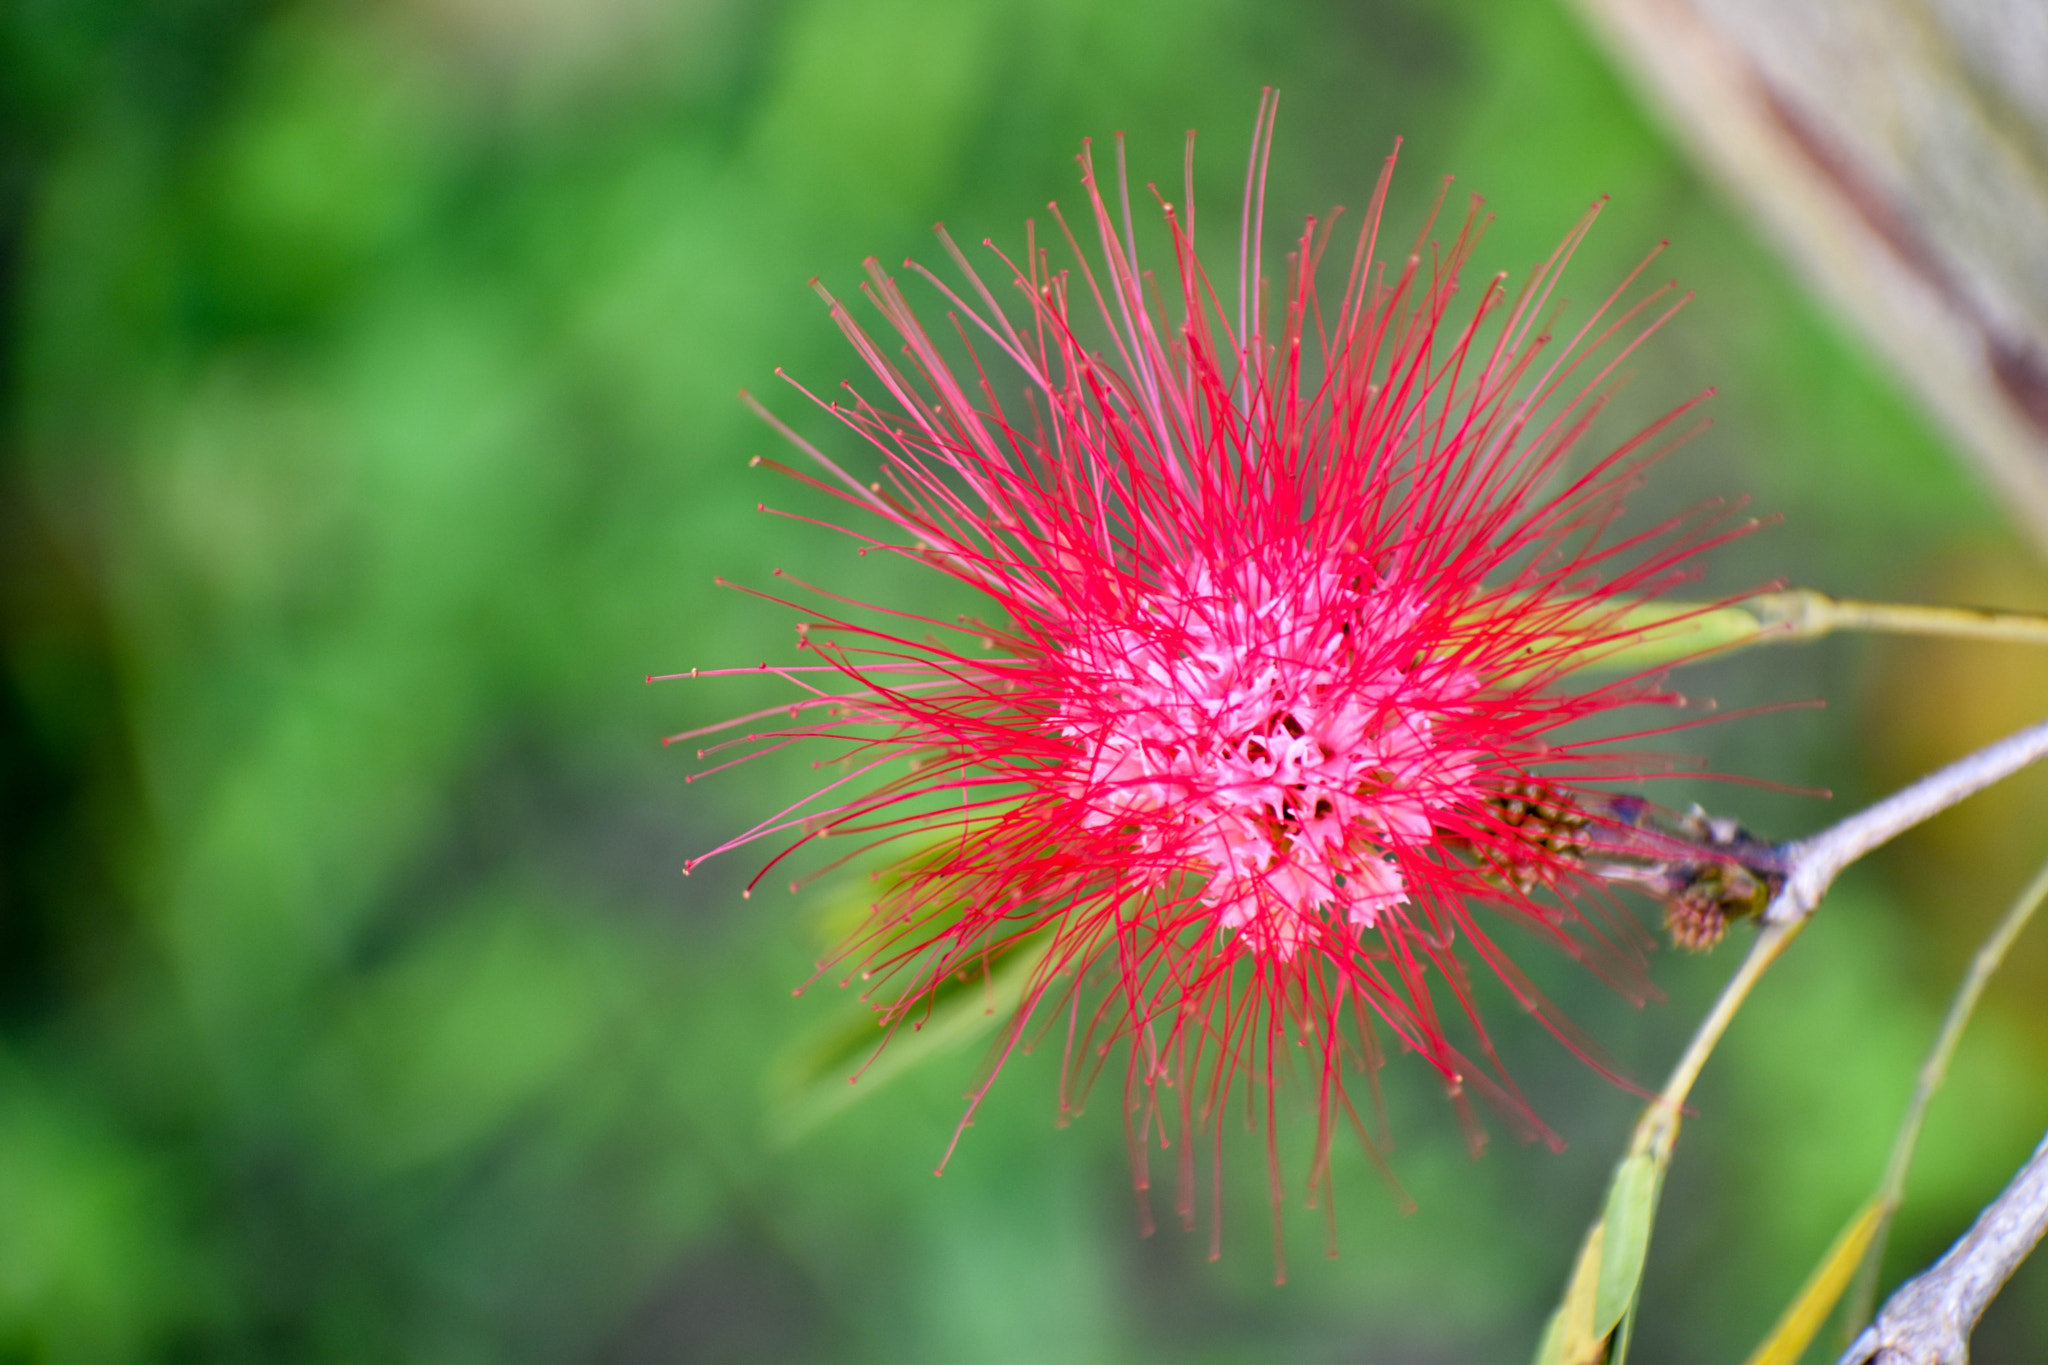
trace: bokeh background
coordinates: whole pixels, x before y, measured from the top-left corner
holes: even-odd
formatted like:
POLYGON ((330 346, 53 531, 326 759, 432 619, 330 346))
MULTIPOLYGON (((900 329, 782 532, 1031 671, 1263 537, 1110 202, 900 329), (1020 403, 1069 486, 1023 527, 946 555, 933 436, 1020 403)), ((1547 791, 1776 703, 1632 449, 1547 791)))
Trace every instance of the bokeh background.
MULTIPOLYGON (((1260 1173, 1239 1166, 1216 1264, 1203 1233, 1139 1237, 1114 1104, 1055 1130, 1052 1057, 1015 1061, 941 1180, 931 1176, 980 1059, 973 1047, 904 1078, 791 1143, 777 1136, 764 1083, 777 1058, 850 1003, 829 988, 791 998, 819 950, 809 901, 738 894, 751 853, 683 880, 680 864, 801 788, 803 763, 693 785, 656 739, 772 700, 751 682, 643 684, 644 673, 789 656, 789 620, 711 579, 765 583, 776 565, 891 595, 917 588, 833 539, 753 512, 803 493, 746 464, 775 443, 734 398, 745 386, 807 423, 774 367, 828 388, 856 368, 805 281, 852 290, 863 256, 933 255, 929 224, 1012 243, 1049 198, 1073 198, 1079 139, 1126 131, 1136 180, 1178 181, 1183 130, 1198 127, 1208 203, 1232 201, 1261 85, 1284 90, 1269 199, 1275 221, 1364 198, 1393 138, 1406 138, 1390 220, 1405 235, 1446 173, 1498 213, 1477 265, 1524 271, 1599 194, 1614 200, 1571 277, 1591 301, 1653 244, 1699 299, 1648 348, 1606 438, 1711 384, 1716 425, 1672 459, 1642 513, 1743 496, 1777 521, 1715 558, 1705 587, 1728 592, 1779 577, 1846 595, 2048 606, 2042 567, 1923 418, 1655 130, 1569 14, 1549 3, 782 0, 18 0, 0 9, 0 405, 0 1360, 1515 1360, 1528 1354, 1636 1107, 1522 1019, 1498 1020, 1508 1061, 1568 1149, 1522 1146, 1504 1126, 1474 1161, 1424 1067, 1390 1069, 1396 1172, 1420 1206, 1408 1216, 1354 1153, 1338 1169, 1340 1257, 1326 1259, 1319 1214, 1289 1214, 1289 1283, 1275 1288, 1260 1173)), ((1986 797, 1858 870, 1748 1008, 1699 1089, 1651 1256, 1637 1360, 1727 1360, 1755 1343, 1878 1173, 1917 1063, 1971 948, 2048 848, 2039 780, 1986 797)), ((1789 838, 2041 712, 2048 673, 2019 651, 1841 640, 1727 658, 1685 683, 1728 709, 1766 708, 1686 740, 1717 768, 1816 795, 1726 783, 1675 791, 1789 838)), ((2034 942, 1996 985, 1932 1117, 1887 1277, 1932 1260, 2025 1156, 2048 1116, 2048 955, 2034 942)), ((1664 1001, 1639 1012, 1562 969, 1538 975, 1635 1077, 1653 1082, 1734 962, 1731 952, 1655 962, 1664 1001)), ((2048 1273, 2023 1270, 1979 1336, 1980 1359, 2048 1358, 2048 1273)))

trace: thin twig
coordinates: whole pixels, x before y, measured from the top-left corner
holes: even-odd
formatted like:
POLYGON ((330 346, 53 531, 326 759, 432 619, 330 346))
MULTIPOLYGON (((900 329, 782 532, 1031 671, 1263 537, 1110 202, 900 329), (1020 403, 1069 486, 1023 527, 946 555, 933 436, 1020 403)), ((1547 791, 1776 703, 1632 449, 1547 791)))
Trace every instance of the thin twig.
MULTIPOLYGON (((1810 589, 1787 589, 1719 603, 1659 598, 1632 608, 1619 620, 1613 648, 1592 651, 1583 662, 1587 668, 1609 671, 1651 668, 1756 645, 1807 643, 1838 632, 1880 633, 2036 645, 2048 644, 2048 613, 1839 600, 1810 589)), ((1589 601, 1588 612, 1602 610, 1589 601)))
POLYGON ((1699 1026, 1656 1099, 1640 1118, 1628 1153, 1650 1152, 1661 1167, 1667 1162, 1677 1135, 1678 1119, 1693 1084, 1734 1017, 1761 976, 1805 925, 1804 916, 1797 919, 1767 922, 1734 976, 1727 982, 1706 1019, 1699 1026))
POLYGON ((1752 611, 1766 628, 1780 628, 1786 640, 1812 640, 1839 631, 1852 631, 1975 639, 2000 642, 2048 644, 2048 615, 1976 608, 1879 603, 1835 599, 1813 590, 1798 589, 1753 596, 1740 605, 1752 611))
POLYGON ((1958 1242, 1932 1268, 1902 1287, 1890 1298, 1875 1322, 1858 1337, 1837 1365, 1967 1365, 1969 1337, 1992 1299, 2048 1231, 2048 1136, 2044 1138, 2020 1172, 1958 1242))
POLYGON ((2044 901, 2048 901, 2048 863, 2043 866, 1977 951, 1962 985, 1952 1001, 1935 1044, 1920 1071, 1914 1093, 1895 1141, 1878 1194, 1881 1204, 1880 1220, 1862 1260, 1844 1319, 1846 1337, 1852 1337, 1868 1322, 1875 1299, 1879 1272, 1890 1224, 1902 1201, 1906 1177, 1929 1104, 1943 1080, 1962 1035, 1991 976, 1997 971, 2010 947, 2044 901))

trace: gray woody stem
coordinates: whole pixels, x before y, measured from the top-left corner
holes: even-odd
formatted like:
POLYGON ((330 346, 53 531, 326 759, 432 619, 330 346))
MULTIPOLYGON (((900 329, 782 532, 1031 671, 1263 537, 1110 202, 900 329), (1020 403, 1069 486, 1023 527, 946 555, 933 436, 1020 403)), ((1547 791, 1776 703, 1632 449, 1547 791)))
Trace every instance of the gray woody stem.
POLYGON ((1812 913, 1826 889, 1845 867, 1899 834, 2048 754, 2048 721, 2043 721, 1967 756, 1836 825, 1814 838, 1793 844, 1786 850, 1792 871, 1782 891, 1764 915, 1770 923, 1797 923, 1812 913))
POLYGON ((1940 1261, 1893 1294, 1873 1324, 1861 1334, 1837 1365, 1966 1365, 1970 1334, 1993 1297, 2048 1230, 2048 1137, 2044 1139, 2016 1177, 1940 1261))

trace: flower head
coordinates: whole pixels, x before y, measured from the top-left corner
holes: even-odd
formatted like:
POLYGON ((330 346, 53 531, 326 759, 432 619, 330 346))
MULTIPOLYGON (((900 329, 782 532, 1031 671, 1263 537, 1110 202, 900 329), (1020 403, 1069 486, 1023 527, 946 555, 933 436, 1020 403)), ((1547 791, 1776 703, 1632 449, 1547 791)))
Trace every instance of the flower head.
POLYGON ((1492 935, 1506 921, 1601 966, 1628 962, 1640 933, 1589 875, 1584 856, 1602 782, 1643 773, 1647 762, 1564 730, 1631 704, 1675 701, 1648 676, 1577 690, 1566 677, 1631 643, 1630 610, 1675 581, 1718 531, 1710 513, 1613 540, 1622 493, 1676 432, 1683 408, 1597 459, 1570 458, 1624 358, 1677 304, 1665 287, 1628 302, 1629 280, 1570 335, 1552 336, 1552 289, 1594 214, 1511 296, 1497 275, 1465 312, 1454 301, 1480 225, 1475 209, 1451 243, 1383 259, 1378 240, 1389 155, 1339 292, 1317 291, 1330 225, 1307 222, 1278 283, 1262 278, 1260 233, 1270 102, 1261 111, 1241 223, 1239 277, 1227 301, 1195 255, 1193 194, 1160 207, 1174 267, 1162 280, 1141 270, 1126 186, 1113 213, 1083 151, 1087 215, 1076 230, 1055 213, 1068 265, 1030 241, 993 284, 940 232, 963 285, 910 266, 943 300, 953 336, 944 347, 874 261, 863 289, 901 345, 885 347, 828 294, 833 316, 873 372, 879 392, 822 404, 879 452, 880 480, 868 483, 779 424, 825 473, 793 475, 855 506, 862 547, 910 557, 984 599, 982 615, 949 622, 804 589, 798 643, 815 662, 770 670, 801 691, 735 744, 748 757, 801 742, 834 746, 842 771, 812 797, 725 844, 786 839, 773 863, 826 836, 900 851, 849 953, 872 979, 885 1022, 915 1021, 948 982, 1023 963, 1029 981, 986 1077, 1048 1016, 1064 1021, 1070 1103, 1110 1055, 1125 1057, 1125 1100, 1142 1187, 1148 1142, 1189 1143, 1239 1097, 1273 1129, 1275 1089, 1305 1063, 1319 1118, 1307 1182, 1323 1183, 1333 1127, 1356 1116, 1346 1081, 1378 1066, 1386 1033, 1430 1062, 1457 1096, 1474 1087, 1528 1117, 1485 1039, 1466 965, 1470 956, 1583 1052, 1492 935))

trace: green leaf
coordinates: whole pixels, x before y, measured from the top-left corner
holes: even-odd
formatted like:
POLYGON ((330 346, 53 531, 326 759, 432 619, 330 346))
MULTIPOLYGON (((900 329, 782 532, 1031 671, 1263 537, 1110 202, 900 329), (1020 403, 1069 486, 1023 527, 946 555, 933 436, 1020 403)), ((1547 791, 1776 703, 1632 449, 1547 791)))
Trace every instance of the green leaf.
POLYGON ((1565 1311, 1561 1308, 1552 1312, 1548 1320, 1533 1360, 1533 1365, 1563 1365, 1566 1339, 1565 1311))
POLYGON ((1782 637, 1776 634, 1766 635, 1766 624, 1757 614, 1741 606, 1710 608, 1694 602, 1656 602, 1632 608, 1624 614, 1616 630, 1642 632, 1635 640, 1588 664, 1592 669, 1620 671, 1640 669, 1683 660, 1711 651, 1723 651, 1782 637))
POLYGON ((1606 1234, 1602 1248, 1593 1315, 1593 1334, 1602 1338, 1612 1331, 1635 1301, 1653 1222, 1660 1176, 1654 1157, 1646 1152, 1631 1155, 1619 1163, 1612 1181, 1603 1218, 1606 1234))
MULTIPOLYGON (((1642 670, 1769 641, 1792 638, 1784 627, 1747 606, 1681 601, 1656 601, 1625 608, 1595 598, 1545 602, 1530 596, 1513 594, 1488 608, 1487 617, 1497 612, 1503 622, 1521 622, 1517 629, 1529 629, 1527 618, 1533 611, 1546 622, 1526 638, 1526 657, 1553 657, 1561 650, 1577 656, 1565 671, 1609 672, 1642 670)), ((1488 618, 1482 615, 1471 622, 1476 630, 1488 618)))
POLYGON ((946 979, 888 1034, 888 1018, 863 1000, 784 1052, 768 1073, 768 1110, 771 1135, 787 1144, 923 1063, 962 1052, 1016 1013, 1036 977, 1052 939, 1049 932, 1009 948, 984 969, 946 979))

